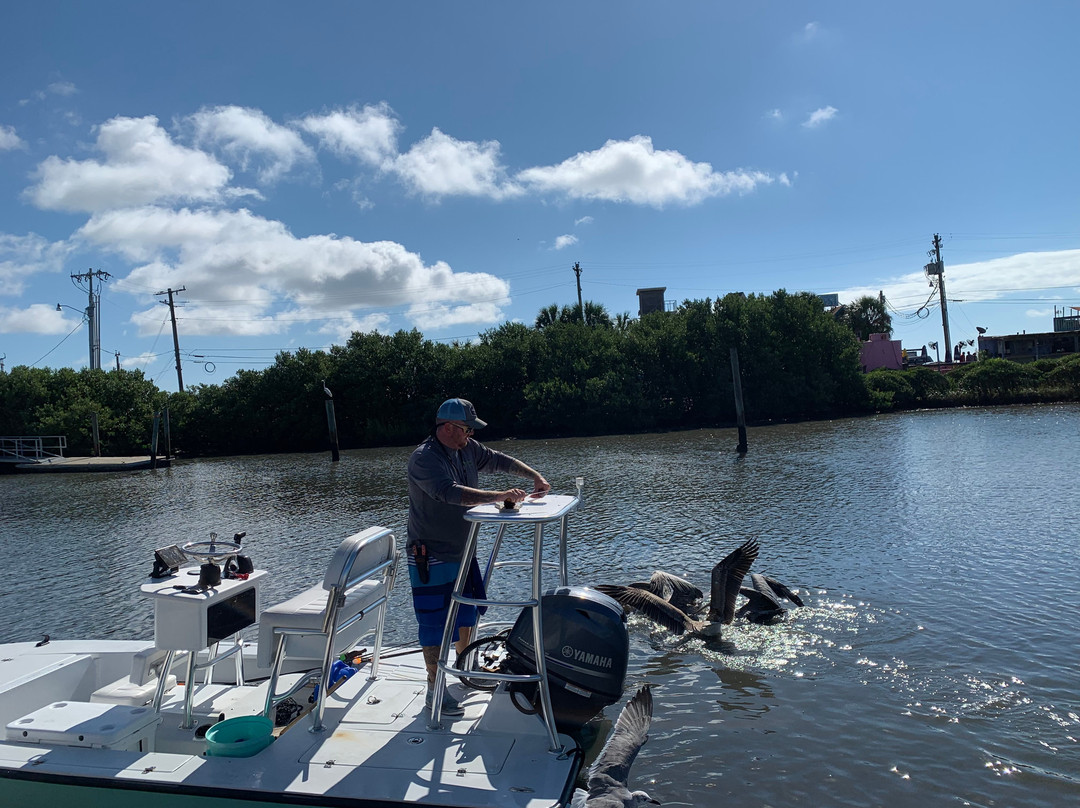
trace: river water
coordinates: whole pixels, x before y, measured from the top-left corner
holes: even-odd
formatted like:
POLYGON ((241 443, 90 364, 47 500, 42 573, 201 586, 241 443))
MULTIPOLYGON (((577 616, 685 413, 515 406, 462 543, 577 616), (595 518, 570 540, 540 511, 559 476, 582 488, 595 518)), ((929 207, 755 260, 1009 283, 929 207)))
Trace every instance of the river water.
MULTIPOLYGON (((932 411, 750 429, 748 454, 738 456, 734 429, 493 444, 544 471, 557 493, 573 493, 574 476, 585 477, 585 508, 570 519, 570 583, 627 583, 663 569, 689 577, 707 591, 711 565, 751 535, 762 543, 754 568, 799 589, 806 604, 772 627, 735 623, 718 644, 675 638, 633 616, 627 693, 652 682, 655 706, 651 736, 632 768, 632 781, 669 806, 1059 806, 1080 804, 1080 564, 1076 564, 1080 508, 1075 469, 1080 450, 1080 404, 932 411)), ((180 461, 167 470, 118 474, 12 475, 0 477, 1 642, 52 637, 151 638, 153 613, 136 592, 157 547, 246 530, 245 546, 257 565, 274 571, 264 602, 275 602, 316 581, 341 537, 373 524, 394 527, 404 541, 406 447, 348 452, 334 465, 326 453, 180 461)), ((392 600, 391 640, 398 645, 416 641, 406 585, 399 585, 392 600)))

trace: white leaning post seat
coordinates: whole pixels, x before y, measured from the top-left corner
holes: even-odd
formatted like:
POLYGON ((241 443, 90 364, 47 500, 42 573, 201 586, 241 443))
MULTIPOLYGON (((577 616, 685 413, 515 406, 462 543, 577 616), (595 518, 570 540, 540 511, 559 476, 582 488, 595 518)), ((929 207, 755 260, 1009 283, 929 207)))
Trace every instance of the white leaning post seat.
POLYGON ((337 656, 353 647, 358 640, 371 629, 371 622, 364 619, 376 614, 375 639, 369 678, 377 677, 383 636, 387 603, 394 584, 398 557, 394 534, 387 528, 373 527, 343 539, 331 560, 321 586, 315 586, 286 601, 266 609, 260 614, 257 653, 258 665, 271 668, 265 713, 269 717, 274 704, 289 695, 276 695, 276 688, 283 661, 288 656, 319 660, 321 667, 318 700, 313 711, 314 721, 313 731, 321 730, 331 667, 337 656))

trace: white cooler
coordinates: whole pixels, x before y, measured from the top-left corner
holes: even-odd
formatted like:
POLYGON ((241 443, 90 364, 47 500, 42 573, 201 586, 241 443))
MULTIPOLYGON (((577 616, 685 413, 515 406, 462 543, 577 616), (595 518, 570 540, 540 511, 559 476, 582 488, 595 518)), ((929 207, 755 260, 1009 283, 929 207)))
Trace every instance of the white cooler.
POLYGON ((112 704, 68 701, 50 704, 7 724, 6 739, 11 742, 102 748, 118 750, 148 752, 153 750, 154 729, 161 717, 151 708, 112 704))

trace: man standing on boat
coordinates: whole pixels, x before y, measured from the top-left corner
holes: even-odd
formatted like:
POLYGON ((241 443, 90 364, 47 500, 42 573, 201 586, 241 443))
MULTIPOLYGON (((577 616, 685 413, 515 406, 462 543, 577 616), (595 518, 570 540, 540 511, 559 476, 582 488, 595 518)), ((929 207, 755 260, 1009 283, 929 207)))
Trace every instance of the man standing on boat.
MULTIPOLYGON (((470 563, 465 595, 474 598, 485 598, 483 581, 476 559, 462 559, 470 528, 463 515, 471 506, 523 500, 529 495, 522 489, 490 490, 478 488, 478 473, 506 473, 533 480, 533 494, 542 494, 551 488, 541 473, 505 453, 491 450, 470 436, 488 424, 477 417, 473 404, 462 398, 450 398, 440 405, 432 434, 413 451, 408 463, 409 506, 407 555, 414 607, 419 625, 419 641, 423 651, 428 680, 427 705, 431 709, 441 642, 448 614, 451 594, 462 562, 470 563)), ((459 654, 470 643, 478 618, 478 608, 460 603, 456 621, 456 648, 459 654)), ((443 715, 462 715, 464 710, 447 691, 442 702, 443 715)))

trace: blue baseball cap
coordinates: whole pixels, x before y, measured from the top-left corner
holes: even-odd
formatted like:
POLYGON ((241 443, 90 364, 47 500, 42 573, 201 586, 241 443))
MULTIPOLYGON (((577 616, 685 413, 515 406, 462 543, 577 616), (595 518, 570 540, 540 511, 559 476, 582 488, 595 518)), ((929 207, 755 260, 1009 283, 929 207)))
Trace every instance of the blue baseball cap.
POLYGON ((460 398, 452 398, 445 401, 440 405, 436 418, 436 423, 443 423, 449 421, 460 422, 473 429, 480 429, 487 426, 486 422, 477 417, 475 408, 470 401, 460 398))

